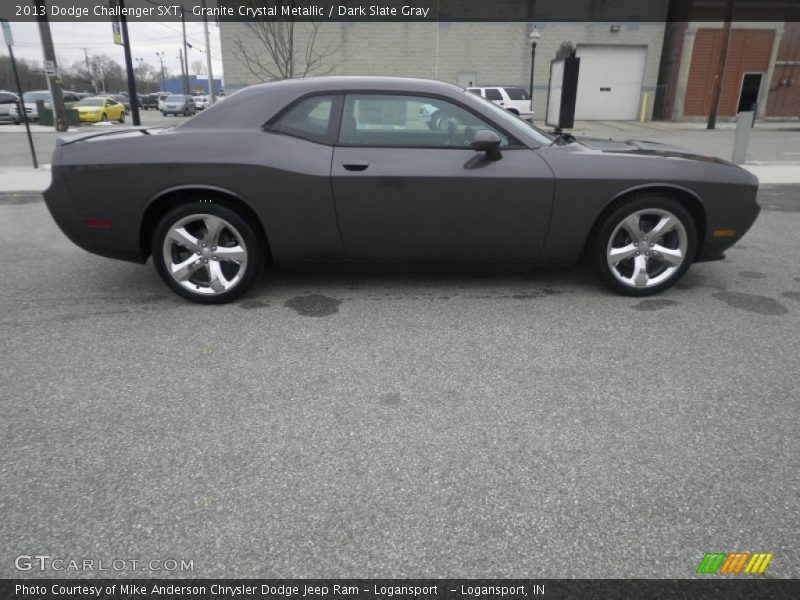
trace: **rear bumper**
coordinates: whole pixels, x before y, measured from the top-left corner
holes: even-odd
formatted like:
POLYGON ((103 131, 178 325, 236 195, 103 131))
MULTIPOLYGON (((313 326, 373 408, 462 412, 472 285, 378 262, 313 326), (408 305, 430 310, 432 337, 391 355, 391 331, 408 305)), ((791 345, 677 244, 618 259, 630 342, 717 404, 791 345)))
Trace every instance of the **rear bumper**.
MULTIPOLYGON (((91 253, 106 257, 138 263, 144 263, 146 259, 141 252, 138 236, 138 228, 134 227, 129 216, 125 218, 122 214, 108 213, 85 214, 73 201, 67 184, 61 172, 61 168, 54 164, 52 170, 52 178, 50 186, 43 193, 45 202, 55 222, 68 239, 76 245, 91 253), (85 221, 92 219, 106 219, 112 222, 112 226, 108 228, 87 227, 85 221)), ((55 152, 53 162, 57 163, 58 147, 55 152)))

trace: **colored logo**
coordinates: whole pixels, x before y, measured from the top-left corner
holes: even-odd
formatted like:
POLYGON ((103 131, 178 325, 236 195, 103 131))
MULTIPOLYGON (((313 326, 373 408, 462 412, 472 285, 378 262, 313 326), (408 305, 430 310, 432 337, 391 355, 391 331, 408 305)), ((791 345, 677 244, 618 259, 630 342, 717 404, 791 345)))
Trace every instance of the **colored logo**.
POLYGON ((738 552, 736 553, 706 553, 697 568, 696 573, 711 574, 737 574, 741 573, 750 574, 763 574, 769 563, 773 557, 773 553, 760 553, 738 552))

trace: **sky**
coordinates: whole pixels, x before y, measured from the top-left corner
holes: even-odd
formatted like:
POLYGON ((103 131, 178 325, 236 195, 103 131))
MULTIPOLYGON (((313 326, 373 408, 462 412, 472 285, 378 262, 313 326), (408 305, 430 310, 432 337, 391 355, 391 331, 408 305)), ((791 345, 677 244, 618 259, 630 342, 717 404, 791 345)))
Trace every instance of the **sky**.
MULTIPOLYGON (((84 47, 89 54, 105 54, 124 66, 124 56, 123 47, 113 43, 111 22, 68 23, 51 21, 50 26, 59 66, 71 66, 75 61, 84 61, 84 47)), ((182 47, 181 23, 172 21, 136 23, 128 22, 132 59, 141 58, 158 70, 161 66, 155 52, 165 52, 164 65, 172 75, 180 75, 179 51, 182 47)), ((13 50, 16 57, 43 63, 43 55, 37 22, 17 22, 11 24, 15 44, 13 50)), ((210 20, 209 27, 213 74, 215 78, 223 77, 218 26, 210 20)), ((187 41, 197 48, 205 49, 203 26, 202 22, 186 22, 187 41)), ((205 53, 189 47, 189 65, 198 60, 206 63, 205 53)), ((0 43, 0 55, 7 55, 7 47, 0 43)))

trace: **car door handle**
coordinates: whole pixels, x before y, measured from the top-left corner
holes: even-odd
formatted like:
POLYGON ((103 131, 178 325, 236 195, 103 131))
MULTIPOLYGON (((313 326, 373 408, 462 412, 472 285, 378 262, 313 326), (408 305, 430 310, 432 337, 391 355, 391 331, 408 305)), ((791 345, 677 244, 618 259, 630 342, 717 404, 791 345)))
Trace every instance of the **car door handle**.
POLYGON ((369 165, 369 161, 353 161, 348 163, 342 163, 342 165, 346 170, 353 171, 363 171, 367 169, 369 165))

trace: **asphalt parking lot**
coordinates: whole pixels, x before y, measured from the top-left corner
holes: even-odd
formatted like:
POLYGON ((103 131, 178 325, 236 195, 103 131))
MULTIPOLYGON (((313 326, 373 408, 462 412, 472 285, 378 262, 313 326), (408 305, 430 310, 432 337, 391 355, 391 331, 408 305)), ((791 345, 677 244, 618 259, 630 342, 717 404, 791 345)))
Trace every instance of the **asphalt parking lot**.
MULTIPOLYGON (((800 228, 800 186, 765 187, 759 196, 765 208, 755 226, 724 262, 696 264, 675 289, 642 301, 610 294, 583 267, 518 274, 389 275, 299 274, 270 269, 240 303, 217 307, 192 305, 170 294, 151 267, 96 258, 72 245, 55 226, 38 194, 0 195, 2 382, 0 389, 0 577, 21 576, 12 563, 19 554, 46 554, 60 558, 192 559, 195 577, 691 577, 706 551, 774 552, 767 577, 800 577, 800 413, 800 272, 797 232, 800 228)), ((26 577, 60 575, 33 570, 26 577)))

